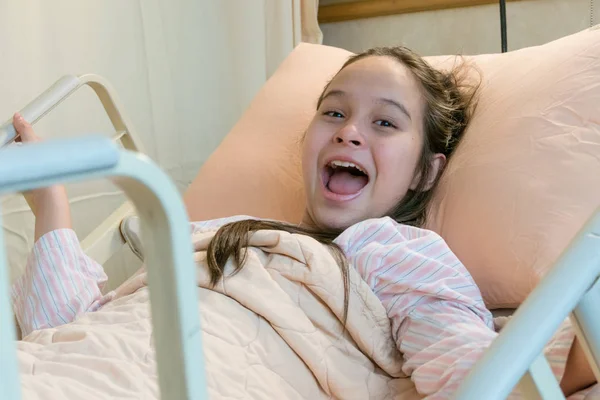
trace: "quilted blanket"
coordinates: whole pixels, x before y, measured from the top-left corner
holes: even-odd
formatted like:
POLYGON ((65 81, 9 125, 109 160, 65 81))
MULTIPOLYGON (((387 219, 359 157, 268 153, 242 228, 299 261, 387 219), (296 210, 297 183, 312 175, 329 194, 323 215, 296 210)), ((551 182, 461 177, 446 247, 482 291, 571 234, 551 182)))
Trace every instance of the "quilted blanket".
MULTIPOLYGON (((344 288, 342 274, 329 250, 309 237, 273 231, 261 231, 252 235, 245 269, 232 275, 232 265, 227 265, 226 278, 213 287, 209 283, 204 253, 213 233, 203 233, 194 237, 199 302, 209 394, 211 399, 420 399, 409 379, 401 373, 402 359, 392 339, 390 324, 383 306, 355 271, 351 269, 347 320, 344 327, 344 288)), ((154 399, 159 398, 146 275, 143 269, 118 288, 116 298, 97 312, 85 314, 72 323, 55 328, 34 332, 18 343, 18 354, 24 399, 154 399)))

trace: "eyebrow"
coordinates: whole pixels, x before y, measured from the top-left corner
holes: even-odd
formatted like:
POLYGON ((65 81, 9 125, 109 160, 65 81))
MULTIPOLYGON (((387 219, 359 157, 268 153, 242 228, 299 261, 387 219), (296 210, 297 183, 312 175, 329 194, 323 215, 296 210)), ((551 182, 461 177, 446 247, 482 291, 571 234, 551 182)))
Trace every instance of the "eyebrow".
POLYGON ((400 103, 390 99, 385 98, 381 98, 377 101, 382 102, 391 105, 397 108, 403 113, 412 121, 412 118, 410 114, 404 105, 400 103))
MULTIPOLYGON (((397 108, 409 118, 409 120, 413 120, 410 114, 404 105, 394 100, 386 98, 379 98, 376 102, 387 104, 393 106, 397 108)), ((323 97, 322 102, 329 97, 346 97, 347 93, 343 91, 339 90, 331 90, 323 97)))

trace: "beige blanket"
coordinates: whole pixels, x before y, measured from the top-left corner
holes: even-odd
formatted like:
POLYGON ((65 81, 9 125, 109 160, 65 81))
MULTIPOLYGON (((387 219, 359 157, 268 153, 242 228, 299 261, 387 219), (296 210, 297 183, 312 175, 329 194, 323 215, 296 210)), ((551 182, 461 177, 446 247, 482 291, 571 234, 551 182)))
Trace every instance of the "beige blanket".
MULTIPOLYGON (((213 234, 200 234, 194 240, 198 265, 197 281, 210 399, 330 399, 419 399, 410 381, 401 372, 402 361, 391 337, 390 323, 380 302, 354 270, 350 270, 351 284, 348 319, 345 332, 340 321, 343 314, 343 284, 340 270, 327 249, 309 238, 280 232, 263 231, 252 236, 247 265, 241 272, 227 278, 215 288, 209 288, 204 260, 206 247, 213 234)), ((158 393, 146 278, 143 270, 119 288, 117 298, 97 312, 86 314, 71 324, 32 333, 17 345, 24 399, 155 399, 158 393)))

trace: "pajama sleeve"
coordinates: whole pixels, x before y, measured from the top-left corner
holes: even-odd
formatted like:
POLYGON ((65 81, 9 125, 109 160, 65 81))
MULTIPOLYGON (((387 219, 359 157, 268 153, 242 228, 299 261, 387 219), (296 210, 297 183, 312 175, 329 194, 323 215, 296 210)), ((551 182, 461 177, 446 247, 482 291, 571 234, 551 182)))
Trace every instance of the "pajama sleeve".
POLYGON ((83 313, 96 310, 109 300, 113 294, 102 295, 101 290, 107 279, 102 266, 86 256, 81 248, 75 232, 69 229, 58 229, 50 232, 38 239, 28 257, 25 272, 12 286, 12 296, 14 312, 24 337, 35 330, 57 326, 72 322, 83 313))
MULTIPOLYGON (((430 399, 446 399, 451 397, 473 366, 497 335, 494 328, 492 315, 486 308, 479 290, 471 276, 445 243, 440 236, 432 232, 398 224, 390 219, 366 221, 341 235, 338 242, 347 253, 351 262, 382 302, 390 319, 394 338, 398 348, 403 354, 405 362, 403 369, 412 378, 418 392, 430 399)), ((572 331, 563 327, 545 350, 557 379, 561 380, 572 339, 572 331)))

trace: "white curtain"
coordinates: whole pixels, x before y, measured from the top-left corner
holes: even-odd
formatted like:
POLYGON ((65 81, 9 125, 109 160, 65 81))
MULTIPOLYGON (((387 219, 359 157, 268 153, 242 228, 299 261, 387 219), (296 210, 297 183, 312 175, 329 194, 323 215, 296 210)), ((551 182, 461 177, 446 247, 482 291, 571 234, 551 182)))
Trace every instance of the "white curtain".
POLYGON ((296 46, 301 42, 313 43, 322 44, 322 33, 319 27, 317 17, 319 0, 265 0, 266 45, 267 77, 271 75, 292 50, 296 46))
POLYGON ((301 0, 300 2, 301 24, 302 42, 317 44, 321 44, 323 40, 323 35, 318 23, 318 16, 319 0, 301 0))
MULTIPOLYGON (((281 62, 301 40, 319 43, 321 38, 316 19, 318 2, 314 0, 115 0, 93 1, 67 0, 0 1, 0 69, 0 120, 5 120, 64 74, 98 73, 110 81, 119 95, 150 156, 163 167, 184 190, 202 164, 236 122, 256 93, 281 62)), ((36 129, 45 138, 76 136, 88 132, 109 133, 110 124, 92 93, 86 90, 77 93, 37 124, 36 129)), ((121 194, 111 184, 94 182, 68 186, 77 231, 81 239, 123 201, 121 194)), ((33 219, 20 195, 2 199, 3 229, 9 246, 9 259, 13 278, 17 275, 32 244, 33 219)))

